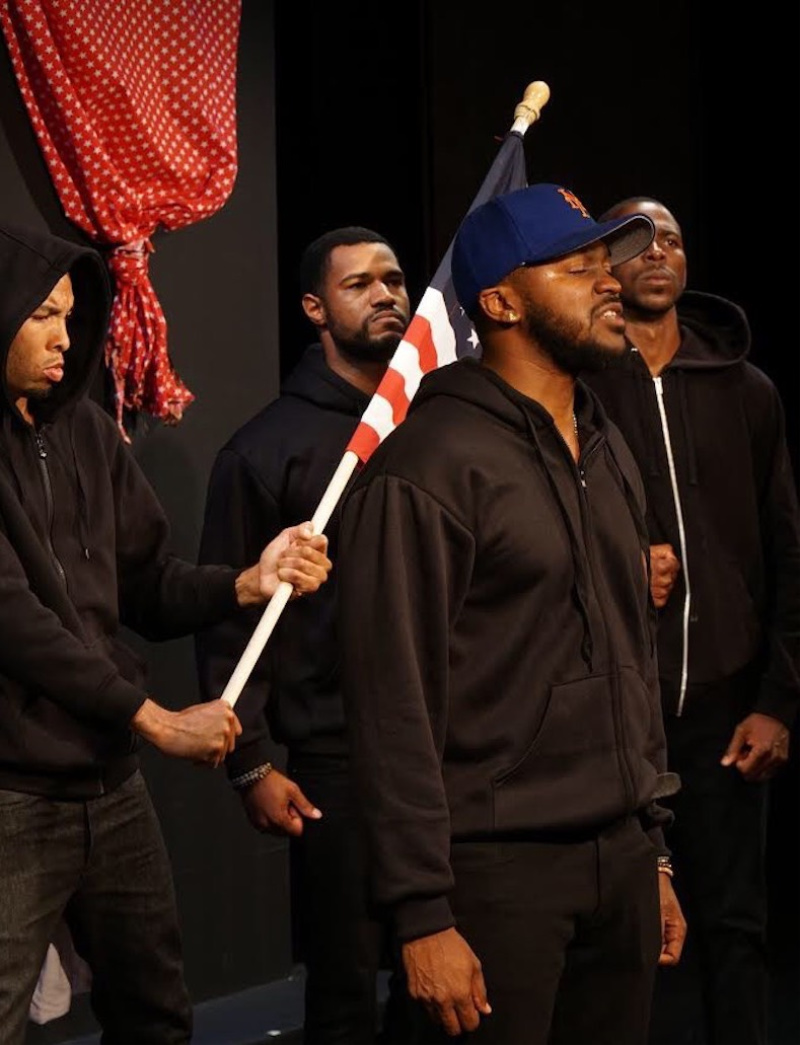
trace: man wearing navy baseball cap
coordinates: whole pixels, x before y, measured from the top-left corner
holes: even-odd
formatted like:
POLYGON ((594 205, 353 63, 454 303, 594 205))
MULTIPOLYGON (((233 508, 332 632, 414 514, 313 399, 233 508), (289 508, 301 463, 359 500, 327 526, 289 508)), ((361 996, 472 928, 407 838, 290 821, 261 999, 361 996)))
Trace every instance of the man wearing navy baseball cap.
POLYGON ((353 758, 371 850, 374 896, 392 911, 422 1042, 473 1031, 481 1042, 641 1043, 646 1040, 655 967, 679 961, 686 926, 672 887, 664 830, 670 816, 657 800, 680 787, 667 771, 657 678, 642 482, 629 448, 577 373, 621 359, 626 349, 619 286, 610 267, 643 251, 654 237, 653 223, 641 214, 597 224, 572 190, 540 183, 489 201, 466 216, 453 245, 452 269, 456 292, 481 341, 482 358, 456 361, 425 376, 404 420, 375 451, 345 499, 340 536, 341 643, 353 758))
POLYGON ((602 241, 607 245, 612 264, 619 264, 642 252, 653 239, 652 224, 638 215, 597 224, 572 191, 554 184, 536 184, 492 199, 474 210, 465 218, 455 240, 451 265, 454 283, 459 302, 469 316, 475 317, 480 291, 497 283, 517 268, 544 263, 602 241))

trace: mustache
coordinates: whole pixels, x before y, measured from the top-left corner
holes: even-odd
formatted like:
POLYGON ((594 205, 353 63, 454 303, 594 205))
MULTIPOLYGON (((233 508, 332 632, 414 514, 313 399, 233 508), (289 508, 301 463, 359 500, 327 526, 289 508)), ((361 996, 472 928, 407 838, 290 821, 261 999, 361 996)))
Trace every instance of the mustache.
POLYGON ((397 306, 382 306, 373 313, 374 317, 389 316, 400 319, 401 321, 406 322, 408 317, 397 306))

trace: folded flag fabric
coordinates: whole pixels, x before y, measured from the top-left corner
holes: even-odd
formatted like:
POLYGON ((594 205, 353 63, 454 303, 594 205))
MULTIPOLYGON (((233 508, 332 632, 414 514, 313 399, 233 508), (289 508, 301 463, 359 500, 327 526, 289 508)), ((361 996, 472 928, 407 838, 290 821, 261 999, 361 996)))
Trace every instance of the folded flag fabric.
MULTIPOLYGON (((456 300, 451 277, 452 240, 413 316, 405 335, 390 361, 385 375, 369 403, 346 449, 356 454, 361 464, 365 463, 378 445, 405 417, 423 374, 465 356, 480 354, 480 346, 471 323, 456 300)), ((527 176, 522 134, 513 130, 508 132, 468 212, 491 198, 527 186, 527 176)))

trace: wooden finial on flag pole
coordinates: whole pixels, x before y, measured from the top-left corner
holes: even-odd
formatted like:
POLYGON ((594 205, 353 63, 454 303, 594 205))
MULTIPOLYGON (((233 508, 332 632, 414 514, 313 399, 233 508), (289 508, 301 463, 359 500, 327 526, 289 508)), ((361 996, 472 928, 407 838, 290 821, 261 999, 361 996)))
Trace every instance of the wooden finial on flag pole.
POLYGON ((511 129, 524 135, 531 124, 540 118, 541 110, 550 98, 550 88, 544 81, 533 81, 526 88, 522 100, 516 107, 514 113, 514 122, 511 129))

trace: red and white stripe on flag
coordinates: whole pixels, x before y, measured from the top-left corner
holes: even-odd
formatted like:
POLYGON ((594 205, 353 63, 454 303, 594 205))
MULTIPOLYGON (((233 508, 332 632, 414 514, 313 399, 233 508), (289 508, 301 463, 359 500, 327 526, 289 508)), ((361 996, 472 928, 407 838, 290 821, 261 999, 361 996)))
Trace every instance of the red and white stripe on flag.
MULTIPOLYGON (((362 465, 388 434, 403 421, 423 376, 430 371, 464 356, 478 354, 479 346, 472 326, 455 299, 450 272, 452 241, 390 362, 385 375, 369 403, 346 449, 356 454, 362 465)), ((494 196, 527 186, 527 179, 522 135, 512 130, 506 137, 478 193, 470 206, 470 211, 494 196)))
POLYGON ((409 405, 424 374, 457 358, 455 333, 449 319, 442 292, 430 285, 426 290, 401 342, 392 357, 385 375, 367 407, 347 449, 356 453, 363 464, 374 450, 390 431, 404 420, 409 405))

